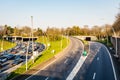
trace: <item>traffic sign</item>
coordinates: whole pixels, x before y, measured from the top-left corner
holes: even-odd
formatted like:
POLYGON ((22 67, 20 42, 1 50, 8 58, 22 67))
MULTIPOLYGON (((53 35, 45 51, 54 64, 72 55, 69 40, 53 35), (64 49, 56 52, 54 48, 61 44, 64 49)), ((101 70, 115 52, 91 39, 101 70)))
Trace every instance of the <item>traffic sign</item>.
POLYGON ((87 56, 87 50, 86 52, 84 49, 83 56, 87 56))

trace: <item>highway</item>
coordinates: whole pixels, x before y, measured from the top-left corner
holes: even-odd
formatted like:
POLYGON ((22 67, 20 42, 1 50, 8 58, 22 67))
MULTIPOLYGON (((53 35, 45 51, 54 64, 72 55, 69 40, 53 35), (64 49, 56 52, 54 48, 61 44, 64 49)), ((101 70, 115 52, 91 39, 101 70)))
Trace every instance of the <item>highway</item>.
POLYGON ((81 41, 75 38, 71 38, 73 37, 70 38, 71 42, 69 49, 68 48, 65 52, 61 53, 62 57, 56 56, 56 60, 51 64, 47 66, 47 67, 40 70, 38 72, 27 78, 24 80, 65 80, 70 73, 71 72, 78 61, 80 59, 82 51, 83 51, 83 45, 81 41))
POLYGON ((89 64, 86 69, 85 67, 82 71, 80 69, 78 73, 74 78, 74 80, 117 80, 116 77, 116 76, 113 64, 111 58, 110 54, 109 53, 109 52, 105 46, 99 43, 95 42, 91 42, 90 44, 91 46, 90 45, 91 49, 90 47, 91 52, 90 50, 91 54, 89 55, 92 55, 92 57, 90 56, 86 57, 90 59, 85 59, 88 60, 86 61, 87 65, 89 63, 89 64), (81 76, 81 74, 84 74, 80 72, 84 71, 83 70, 86 71, 83 73, 85 74, 81 76), (84 78, 79 78, 82 77, 84 78), (85 68, 86 70, 84 70, 85 68), (88 61, 89 60, 89 62, 88 61))

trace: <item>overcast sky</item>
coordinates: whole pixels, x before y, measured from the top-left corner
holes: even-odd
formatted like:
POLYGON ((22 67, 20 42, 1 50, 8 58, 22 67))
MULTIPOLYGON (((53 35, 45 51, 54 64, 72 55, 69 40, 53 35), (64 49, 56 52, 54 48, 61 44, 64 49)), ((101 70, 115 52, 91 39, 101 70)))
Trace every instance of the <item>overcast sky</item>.
POLYGON ((75 25, 77 25, 82 27, 83 25, 87 25, 91 26, 96 25, 111 24, 115 21, 115 17, 119 11, 118 7, 119 9, 120 0, 0 0, 0 25, 4 25, 6 24, 14 27, 15 26, 25 26, 23 25, 31 26, 31 16, 33 16, 33 22, 34 28, 41 27, 39 28, 46 29, 48 26, 53 27, 65 27, 63 28, 69 27, 75 25))

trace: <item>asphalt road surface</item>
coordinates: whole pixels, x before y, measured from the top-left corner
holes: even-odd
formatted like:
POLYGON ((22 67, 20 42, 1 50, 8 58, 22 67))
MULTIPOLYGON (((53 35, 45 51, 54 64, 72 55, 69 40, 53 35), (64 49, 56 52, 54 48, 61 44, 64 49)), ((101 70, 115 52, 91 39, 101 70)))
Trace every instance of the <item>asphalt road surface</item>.
POLYGON ((83 50, 83 45, 81 41, 75 38, 72 38, 71 36, 70 41, 71 39, 71 44, 69 49, 65 51, 63 56, 61 57, 57 56, 56 58, 57 60, 50 65, 43 69, 38 71, 38 72, 27 78, 24 80, 65 80, 72 70, 80 58, 81 54, 83 50))
MULTIPOLYGON (((87 66, 88 67, 83 69, 83 70, 79 70, 78 74, 74 77, 74 80, 118 80, 116 79, 116 75, 114 70, 114 67, 112 62, 111 57, 110 58, 109 52, 105 46, 99 43, 93 42, 90 44, 90 52, 92 53, 90 55, 92 55, 90 60, 90 56, 87 57, 89 58, 89 66, 87 66), (81 76, 82 73, 81 72, 84 70, 86 72, 83 72, 85 73, 84 76, 81 76), (84 78, 80 78, 80 77, 84 77, 84 78), (84 69, 86 69, 86 70, 84 70, 84 69), (92 59, 92 58, 94 58, 92 59), (93 54, 93 55, 92 55, 93 54), (90 62, 91 61, 91 62, 90 62)), ((88 61, 85 62, 88 64, 88 61)), ((88 60, 87 58, 86 60, 88 60)), ((84 66, 85 67, 85 66, 84 66)))

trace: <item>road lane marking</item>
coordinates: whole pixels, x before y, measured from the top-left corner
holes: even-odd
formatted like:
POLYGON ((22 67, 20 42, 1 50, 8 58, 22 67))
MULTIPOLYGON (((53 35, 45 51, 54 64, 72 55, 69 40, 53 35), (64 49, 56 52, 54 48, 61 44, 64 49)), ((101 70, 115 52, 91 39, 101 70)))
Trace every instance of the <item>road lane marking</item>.
POLYGON ((48 77, 44 80, 48 80, 50 78, 48 77))
POLYGON ((64 62, 66 64, 68 60, 67 58, 64 62))
POLYGON ((73 79, 76 75, 80 69, 82 65, 87 57, 88 56, 83 57, 85 56, 81 56, 78 62, 70 73, 66 79, 67 80, 73 80, 73 79))
MULTIPOLYGON (((63 55, 58 58, 54 58, 56 59, 52 61, 44 67, 33 74, 25 79, 25 80, 29 80, 31 78, 35 75, 39 73, 41 70, 46 68, 50 65, 57 61, 59 59, 61 59, 59 58, 65 56, 63 55)), ((61 54, 60 53, 65 51, 67 49, 69 49, 69 47, 72 43, 71 44, 71 40, 68 46, 68 48, 67 46, 64 50, 59 53, 57 54, 61 54)))
MULTIPOLYGON (((60 59, 58 58, 65 56, 64 55, 60 56, 60 57, 55 59, 55 60, 51 62, 47 65, 41 69, 36 72, 32 75, 26 78, 25 80, 28 80, 29 79, 41 71, 41 70, 46 68, 50 65, 57 61, 57 59, 60 59)), ((84 48, 84 44, 80 41, 81 45, 82 43, 82 48, 83 48, 84 48)), ((71 40, 69 45, 72 45, 74 43, 71 43, 71 40)), ((70 48, 68 47, 63 50, 66 51, 64 50, 68 48, 68 49, 70 48)), ((87 55, 86 57, 84 57, 86 60, 87 55)), ((84 50, 84 49, 81 50, 83 50, 82 53, 84 50)), ((80 65, 82 65, 81 63, 80 65)), ((62 52, 63 52, 63 51, 62 50, 62 52)), ((82 61, 83 61, 83 60, 82 59, 82 61)), ((79 66, 78 65, 78 67, 79 67, 79 66)), ((75 75, 74 74, 74 76, 75 76, 75 75)), ((71 80, 71 79, 70 78, 70 80, 71 80)))
MULTIPOLYGON (((86 59, 88 55, 86 56, 80 56, 80 59, 79 60, 73 69, 67 77, 66 80, 73 80, 73 79, 76 75, 80 69, 82 65, 86 59)), ((81 42, 83 49, 84 52, 84 44, 81 42)))
POLYGON ((115 80, 117 80, 115 69, 112 58, 109 51, 105 45, 103 45, 107 51, 109 55, 111 62, 113 70, 115 80))
POLYGON ((99 59, 99 57, 97 57, 97 62, 99 59))
POLYGON ((95 79, 96 75, 96 73, 94 73, 93 76, 93 80, 95 79))

